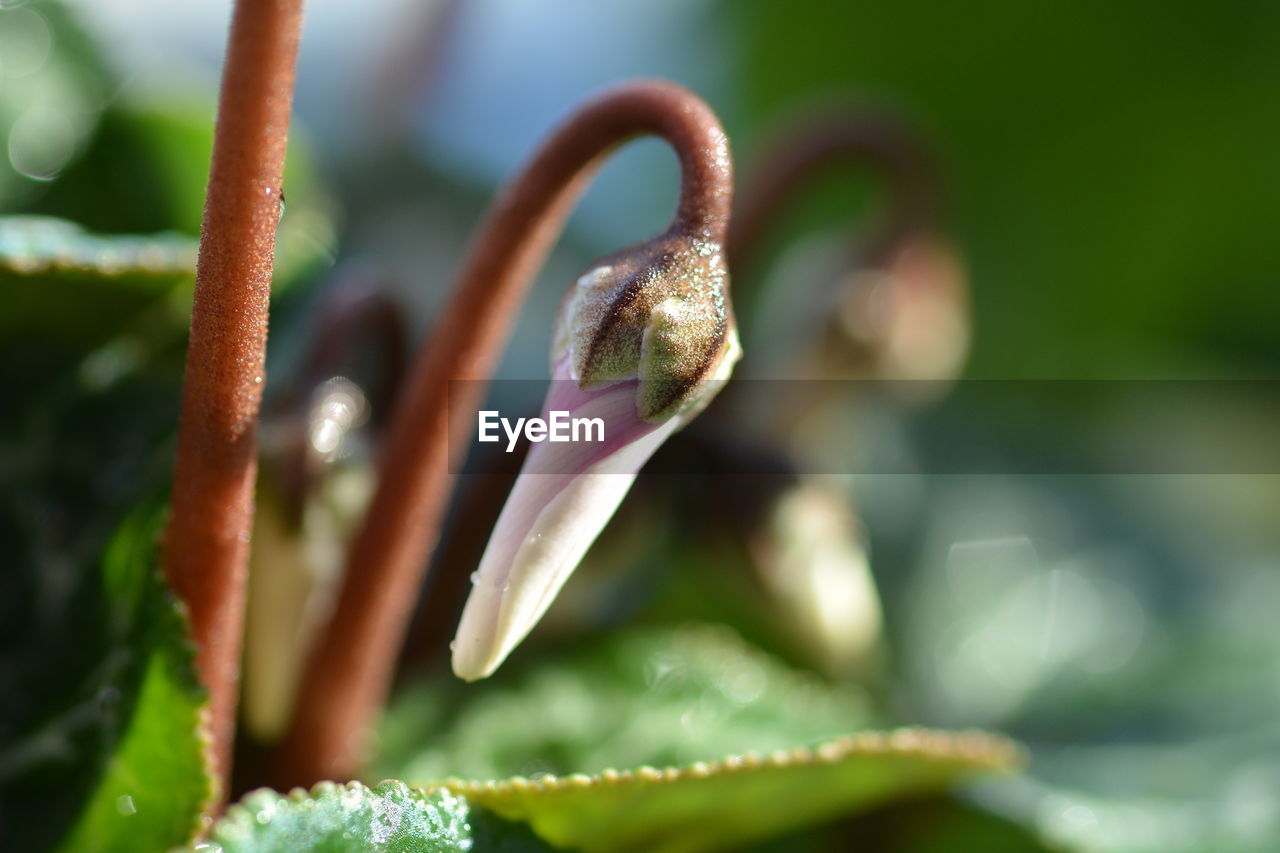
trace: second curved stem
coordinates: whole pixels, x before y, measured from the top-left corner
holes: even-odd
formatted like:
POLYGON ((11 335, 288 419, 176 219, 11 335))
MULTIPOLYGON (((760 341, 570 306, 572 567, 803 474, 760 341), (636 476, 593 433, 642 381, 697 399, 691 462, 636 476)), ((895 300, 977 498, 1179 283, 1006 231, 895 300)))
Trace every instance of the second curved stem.
POLYGON ((552 134, 494 205, 465 258, 451 301, 441 316, 435 336, 420 354, 394 412, 381 455, 378 486, 364 521, 350 547, 343 586, 330 626, 312 651, 297 701, 294 725, 279 754, 277 784, 292 785, 349 777, 359 766, 370 730, 382 705, 431 550, 435 546, 450 489, 451 453, 466 446, 449 435, 470 435, 473 418, 524 295, 589 178, 610 151, 627 140, 647 134, 662 137, 675 149, 681 166, 682 188, 674 229, 723 244, 733 195, 728 144, 715 114, 695 94, 672 84, 645 80, 613 88, 589 102, 552 134))

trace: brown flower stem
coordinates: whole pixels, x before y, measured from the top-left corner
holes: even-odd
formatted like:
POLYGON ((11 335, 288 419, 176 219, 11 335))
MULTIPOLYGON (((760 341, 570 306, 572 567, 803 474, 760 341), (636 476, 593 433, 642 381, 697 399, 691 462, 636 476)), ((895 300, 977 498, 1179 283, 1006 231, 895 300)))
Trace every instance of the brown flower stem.
POLYGON ((874 257, 893 247, 903 236, 936 227, 940 216, 941 179, 930 150, 923 143, 919 132, 901 117, 881 108, 864 107, 823 113, 793 125, 769 146, 752 181, 747 182, 735 208, 728 250, 729 269, 739 280, 737 301, 742 302, 742 272, 761 247, 761 236, 775 223, 788 202, 819 177, 841 166, 866 166, 883 181, 887 188, 885 210, 878 228, 864 246, 866 251, 874 257))
POLYGON ((201 240, 184 381, 170 519, 164 550, 164 566, 170 586, 187 606, 196 645, 198 675, 208 691, 211 764, 219 784, 218 803, 226 796, 237 700, 248 546, 253 514, 252 495, 256 464, 255 431, 263 384, 268 311, 276 227, 280 214, 282 177, 302 14, 302 0, 239 0, 235 4, 223 76, 201 240))
POLYGON ((474 415, 523 297, 586 183, 608 153, 625 141, 648 133, 664 138, 675 150, 682 170, 682 188, 674 228, 722 244, 726 236, 732 194, 730 158, 726 138, 713 112, 691 92, 672 84, 646 80, 617 87, 588 102, 555 131, 496 201, 464 260, 451 301, 443 313, 435 335, 420 354, 392 418, 382 452, 378 486, 364 521, 350 547, 343 584, 332 621, 312 652, 302 684, 294 725, 279 755, 277 785, 309 784, 323 778, 347 778, 358 768, 370 728, 384 700, 431 549, 436 543, 451 483, 450 464, 465 445, 455 437, 472 434, 474 415))

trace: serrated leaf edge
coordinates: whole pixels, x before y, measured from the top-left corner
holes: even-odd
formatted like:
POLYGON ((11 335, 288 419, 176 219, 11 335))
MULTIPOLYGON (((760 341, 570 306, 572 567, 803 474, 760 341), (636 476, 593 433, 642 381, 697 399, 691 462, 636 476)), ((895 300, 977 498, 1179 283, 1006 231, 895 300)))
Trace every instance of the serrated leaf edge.
POLYGON ((214 822, 213 816, 223 796, 221 781, 214 771, 215 763, 211 710, 207 692, 196 671, 198 651, 192 635, 189 610, 186 604, 170 587, 158 564, 158 559, 164 545, 161 530, 167 529, 167 514, 157 530, 153 542, 153 553, 157 560, 152 570, 153 582, 157 584, 160 591, 162 607, 167 607, 177 621, 180 634, 180 644, 187 655, 190 668, 187 673, 190 677, 189 686, 203 695, 196 713, 196 734, 203 771, 204 797, 197 811, 192 818, 188 838, 196 839, 206 832, 214 822))
POLYGON ((1002 736, 978 730, 956 731, 937 730, 920 727, 906 727, 888 731, 867 731, 848 735, 814 746, 775 751, 767 755, 751 752, 711 762, 699 762, 683 767, 668 766, 663 768, 648 766, 625 770, 607 769, 597 774, 574 774, 562 777, 549 774, 530 779, 520 775, 500 780, 469 780, 453 777, 416 786, 427 793, 444 789, 481 802, 487 797, 530 792, 560 792, 599 786, 609 787, 630 784, 663 784, 767 768, 783 768, 836 763, 854 756, 883 757, 917 757, 968 765, 977 770, 1012 772, 1026 763, 1025 751, 1019 744, 1002 736))
POLYGON ((69 221, 37 216, 1 216, 0 221, 0 247, 11 241, 21 241, 24 228, 47 240, 58 231, 66 238, 67 244, 50 250, 36 242, 37 250, 23 252, 10 248, 0 252, 0 271, 22 276, 34 276, 52 273, 85 273, 110 279, 128 276, 150 276, 165 277, 195 274, 197 241, 172 230, 148 235, 122 234, 95 234, 69 221))

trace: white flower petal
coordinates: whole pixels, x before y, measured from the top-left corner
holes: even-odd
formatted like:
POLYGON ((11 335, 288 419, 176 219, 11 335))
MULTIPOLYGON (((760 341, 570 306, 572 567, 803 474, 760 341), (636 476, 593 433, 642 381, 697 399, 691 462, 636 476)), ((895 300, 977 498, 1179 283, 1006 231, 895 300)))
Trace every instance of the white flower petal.
POLYGON ((482 560, 454 642, 452 660, 455 674, 468 681, 488 677, 533 628, 624 498, 641 466, 678 426, 678 418, 656 425, 640 420, 635 407, 636 381, 622 382, 600 391, 585 392, 564 381, 554 382, 542 415, 557 410, 569 410, 572 417, 602 417, 605 422, 605 442, 540 443, 533 445, 496 526, 482 560))

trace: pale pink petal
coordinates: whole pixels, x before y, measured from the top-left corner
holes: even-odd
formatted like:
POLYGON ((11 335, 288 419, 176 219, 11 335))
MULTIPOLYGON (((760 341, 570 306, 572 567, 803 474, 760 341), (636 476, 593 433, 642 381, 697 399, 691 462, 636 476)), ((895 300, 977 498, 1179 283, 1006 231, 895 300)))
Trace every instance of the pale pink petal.
POLYGON ((642 421, 636 411, 637 380, 626 380, 600 390, 583 391, 573 381, 554 380, 541 416, 546 420, 552 411, 569 411, 572 416, 604 419, 604 442, 534 443, 484 553, 453 644, 453 669, 459 677, 471 681, 489 676, 534 627, 625 496, 640 468, 680 423, 677 417, 658 425, 642 421))

